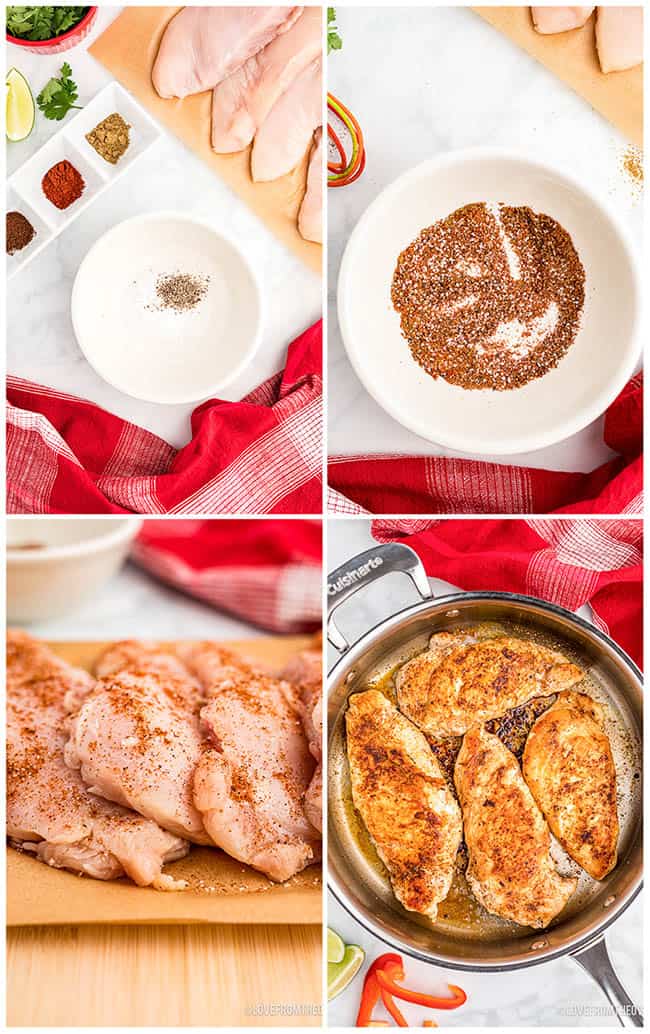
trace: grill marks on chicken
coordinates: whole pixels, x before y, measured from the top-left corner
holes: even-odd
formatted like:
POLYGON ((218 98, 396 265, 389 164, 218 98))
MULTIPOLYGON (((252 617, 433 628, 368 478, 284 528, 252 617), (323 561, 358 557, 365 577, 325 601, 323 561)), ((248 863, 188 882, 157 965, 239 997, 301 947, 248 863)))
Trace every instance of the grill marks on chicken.
POLYGON ((92 691, 92 677, 64 663, 47 648, 24 633, 9 630, 7 640, 7 829, 11 841, 49 865, 74 871, 105 880, 127 875, 141 886, 152 885, 159 889, 180 889, 184 884, 162 874, 162 866, 185 855, 190 847, 184 840, 165 831, 156 824, 126 809, 99 799, 87 789, 79 774, 67 767, 63 757, 66 740, 64 696, 70 693, 80 697, 92 691))
POLYGON ((354 805, 362 818, 379 856, 387 867, 395 895, 405 908, 423 914, 435 921, 439 904, 449 892, 454 872, 454 864, 462 834, 461 814, 456 800, 423 734, 409 721, 378 691, 369 690, 351 695, 346 716, 347 748, 354 805))
POLYGON ((482 640, 470 634, 441 632, 431 636, 428 650, 409 661, 399 670, 395 678, 398 705, 401 711, 429 736, 436 739, 465 733, 471 726, 493 719, 535 697, 546 696, 571 687, 583 678, 583 672, 560 653, 526 640, 506 635, 482 640))
POLYGON ((544 928, 561 912, 577 886, 577 879, 559 875, 550 854, 551 840, 548 826, 523 778, 516 759, 497 737, 476 726, 466 734, 456 762, 454 778, 463 814, 464 833, 469 855, 466 877, 473 894, 488 912, 525 926, 544 928))
POLYGON ((602 880, 616 865, 619 828, 617 810, 616 773, 609 740, 603 726, 604 716, 602 707, 588 696, 573 691, 561 692, 554 704, 537 720, 528 737, 523 758, 523 774, 535 800, 544 814, 552 831, 569 855, 596 880, 602 880))
POLYGON ((292 691, 286 683, 257 673, 234 654, 210 642, 192 647, 186 655, 187 662, 202 684, 208 701, 201 710, 202 725, 210 745, 199 762, 194 777, 194 799, 207 830, 215 843, 234 857, 266 873, 272 880, 283 881, 320 858, 320 837, 306 817, 304 800, 314 772, 314 765, 298 714, 292 705, 292 691))
POLYGON ((173 17, 165 30, 153 68, 152 79, 154 87, 162 98, 181 98, 211 89, 228 76, 234 73, 251 57, 273 40, 277 35, 290 29, 302 11, 302 7, 197 7, 187 6, 173 17))
POLYGON ((93 793, 137 811, 171 832, 200 844, 209 844, 210 840, 193 800, 193 777, 204 748, 198 713, 202 698, 199 685, 176 656, 157 645, 132 641, 116 644, 104 653, 96 665, 99 679, 85 696, 69 721, 70 738, 65 751, 66 762, 79 773, 93 793))

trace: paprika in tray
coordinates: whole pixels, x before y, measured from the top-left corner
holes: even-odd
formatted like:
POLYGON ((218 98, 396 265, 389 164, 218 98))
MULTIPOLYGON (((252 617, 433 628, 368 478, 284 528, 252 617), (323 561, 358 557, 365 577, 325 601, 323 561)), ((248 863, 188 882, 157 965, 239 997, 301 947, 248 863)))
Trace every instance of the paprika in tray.
POLYGON ((42 189, 44 194, 53 205, 61 210, 66 209, 81 196, 85 188, 85 182, 79 171, 65 158, 51 167, 42 179, 42 189))

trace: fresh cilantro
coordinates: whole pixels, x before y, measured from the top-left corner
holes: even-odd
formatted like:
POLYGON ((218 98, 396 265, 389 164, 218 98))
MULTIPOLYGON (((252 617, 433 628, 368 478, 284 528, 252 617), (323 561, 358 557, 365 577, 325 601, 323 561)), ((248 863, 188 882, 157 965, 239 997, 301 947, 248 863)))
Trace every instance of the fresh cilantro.
POLYGON ((327 21, 328 33, 327 37, 328 47, 328 54, 332 51, 340 50, 342 47, 342 40, 339 34, 336 22, 336 10, 332 7, 327 7, 327 21))
POLYGON ((89 8, 78 6, 32 6, 28 7, 14 6, 6 6, 6 25, 7 31, 11 36, 32 41, 39 41, 53 39, 62 35, 76 25, 86 13, 89 8))
POLYGON ((66 62, 61 68, 59 77, 54 77, 49 80, 37 96, 37 103, 39 108, 47 118, 59 121, 63 119, 70 109, 81 107, 74 103, 78 98, 78 91, 76 83, 71 78, 71 66, 66 62))

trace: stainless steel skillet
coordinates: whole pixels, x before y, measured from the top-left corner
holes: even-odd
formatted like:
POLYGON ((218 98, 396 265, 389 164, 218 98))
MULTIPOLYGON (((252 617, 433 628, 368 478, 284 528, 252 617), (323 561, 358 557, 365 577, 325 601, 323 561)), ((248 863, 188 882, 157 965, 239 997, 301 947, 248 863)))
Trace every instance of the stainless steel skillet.
POLYGON ((640 672, 628 656, 605 634, 567 610, 532 597, 508 593, 464 592, 435 599, 416 553, 401 543, 373 547, 328 575, 328 640, 341 654, 328 677, 328 883, 337 900, 368 930, 399 951, 447 968, 476 971, 506 971, 533 966, 565 956, 573 957, 599 984, 623 1026, 643 1026, 642 1017, 616 976, 607 952, 604 935, 639 892, 642 879, 642 685, 640 672), (354 811, 350 803, 343 720, 349 694, 380 682, 399 663, 423 649, 432 631, 492 623, 503 624, 556 643, 586 671, 591 691, 605 702, 622 749, 616 765, 623 794, 618 798, 621 823, 618 866, 601 882, 589 881, 550 928, 537 932, 508 923, 475 933, 472 925, 432 924, 403 909, 394 898, 387 880, 360 843, 354 811), (420 602, 399 611, 363 635, 350 646, 334 621, 334 611, 361 588, 397 571, 408 574, 418 591, 420 602))

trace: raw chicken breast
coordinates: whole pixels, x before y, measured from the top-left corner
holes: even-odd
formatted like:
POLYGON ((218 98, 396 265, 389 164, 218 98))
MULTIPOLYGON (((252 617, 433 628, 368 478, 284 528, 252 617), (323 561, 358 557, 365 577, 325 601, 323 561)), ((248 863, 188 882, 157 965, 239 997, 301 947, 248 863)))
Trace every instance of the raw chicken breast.
POLYGON ((210 699, 200 713, 212 749, 206 751, 197 767, 194 782, 195 803, 214 842, 229 854, 263 872, 276 881, 286 880, 320 858, 320 838, 305 816, 304 798, 314 771, 314 764, 299 718, 290 703, 291 692, 286 683, 257 673, 235 655, 209 642, 193 646, 187 656, 188 664, 200 679, 210 699))
POLYGON ((298 220, 298 228, 301 236, 306 240, 322 244, 322 211, 323 189, 323 160, 322 127, 319 127, 316 131, 308 168, 306 192, 301 205, 298 220))
POLYGON ((278 34, 289 30, 302 11, 302 7, 184 7, 171 21, 164 32, 152 73, 153 86, 162 98, 182 98, 214 87, 225 78, 235 72, 251 57, 273 40, 278 34))
POLYGON ((212 112, 212 146, 216 153, 233 153, 248 146, 275 103, 303 70, 320 55, 322 44, 322 15, 320 6, 306 9, 288 31, 279 35, 262 50, 252 56, 242 67, 216 86, 213 93, 212 112))
POLYGON ((322 62, 318 59, 310 64, 294 81, 287 91, 277 101, 256 135, 252 153, 252 176, 255 181, 270 181, 289 173, 303 158, 316 128, 323 122, 322 62))
POLYGON ((140 886, 152 885, 159 889, 181 889, 185 884, 161 873, 162 865, 187 855, 189 846, 185 841, 164 831, 153 822, 123 808, 97 798, 86 789, 79 774, 65 765, 63 753, 66 740, 64 696, 69 692, 80 695, 92 690, 94 680, 85 672, 69 667, 46 647, 20 631, 9 631, 7 639, 7 831, 12 843, 30 852, 47 864, 105 880, 127 875, 140 886))
POLYGON ((281 678, 285 679, 296 687, 296 708, 301 718, 311 753, 317 763, 317 767, 305 795, 304 808, 308 819, 315 828, 322 832, 322 743, 323 725, 322 702, 322 648, 316 646, 312 649, 304 650, 290 661, 281 673, 281 678))
POLYGON ((538 7, 530 7, 534 26, 537 32, 541 34, 556 34, 584 26, 594 10, 594 7, 567 7, 542 6, 538 7))
POLYGON ((596 22, 596 43, 600 65, 603 73, 626 70, 636 66, 643 62, 643 8, 640 6, 598 7, 596 22))
POLYGON ((193 801, 192 792, 194 772, 204 747, 198 716, 201 701, 200 688, 176 656, 157 645, 133 641, 112 646, 98 662, 97 673, 101 676, 70 720, 70 739, 65 752, 66 763, 78 771, 93 793, 133 809, 168 830, 200 844, 211 843, 193 801))

